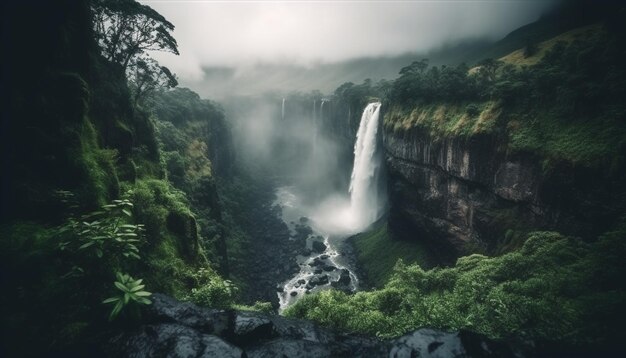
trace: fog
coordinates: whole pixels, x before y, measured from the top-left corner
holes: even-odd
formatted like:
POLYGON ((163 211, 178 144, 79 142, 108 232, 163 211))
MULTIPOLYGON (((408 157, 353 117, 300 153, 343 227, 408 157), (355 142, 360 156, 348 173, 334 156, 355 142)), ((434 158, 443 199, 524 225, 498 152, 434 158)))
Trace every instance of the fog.
POLYGON ((255 95, 269 89, 302 90, 317 89, 328 90, 346 81, 354 81, 366 71, 372 79, 393 76, 397 71, 395 59, 412 54, 421 56, 445 46, 474 40, 491 41, 501 38, 513 29, 533 21, 554 4, 554 0, 429 1, 233 1, 154 0, 142 2, 156 9, 175 25, 174 35, 179 44, 180 56, 160 53, 154 54, 158 61, 167 66, 179 76, 181 84, 197 91, 203 96, 220 99, 237 91, 255 95), (350 62, 359 59, 367 59, 382 63, 378 65, 350 62), (355 67, 364 69, 358 73, 353 73, 355 67), (340 68, 352 68, 343 73, 340 68))
POLYGON ((353 220, 354 210, 348 190, 354 157, 355 128, 337 130, 332 123, 343 122, 349 112, 359 118, 364 108, 348 108, 347 113, 338 113, 338 107, 326 96, 345 81, 360 83, 365 79, 393 79, 401 68, 415 60, 428 57, 431 64, 453 64, 464 60, 463 54, 485 48, 519 26, 532 22, 553 5, 555 1, 318 1, 144 1, 176 25, 174 36, 179 44, 180 56, 154 52, 155 58, 178 75, 181 85, 189 87, 203 97, 221 101, 232 125, 239 165, 275 181, 277 185, 291 188, 314 221, 323 222, 329 231, 340 232, 353 220), (285 99, 284 117, 281 106, 285 99))

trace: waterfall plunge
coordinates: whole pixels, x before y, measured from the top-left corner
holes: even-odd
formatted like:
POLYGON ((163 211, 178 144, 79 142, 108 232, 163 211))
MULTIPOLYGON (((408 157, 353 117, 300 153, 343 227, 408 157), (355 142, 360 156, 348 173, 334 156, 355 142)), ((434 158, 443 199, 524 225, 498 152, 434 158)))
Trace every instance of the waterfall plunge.
POLYGON ((380 111, 381 103, 371 103, 364 109, 357 134, 354 149, 354 162, 349 191, 350 191, 350 211, 355 227, 361 229, 378 219, 380 212, 378 189, 378 183, 379 171, 382 159, 377 147, 378 145, 378 132, 380 111))
POLYGON ((341 195, 330 196, 317 207, 313 215, 317 228, 323 232, 334 235, 350 235, 362 231, 379 218, 385 203, 383 193, 379 192, 382 164, 382 153, 379 147, 380 139, 378 135, 380 111, 381 103, 371 103, 364 109, 354 145, 354 161, 349 190, 349 199, 341 195))

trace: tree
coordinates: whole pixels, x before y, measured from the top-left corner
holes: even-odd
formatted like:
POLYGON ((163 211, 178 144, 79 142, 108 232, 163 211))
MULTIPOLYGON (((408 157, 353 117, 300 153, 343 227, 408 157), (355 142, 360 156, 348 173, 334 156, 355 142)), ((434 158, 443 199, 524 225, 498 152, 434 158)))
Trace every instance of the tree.
POLYGON ((157 90, 162 90, 175 87, 179 84, 176 77, 167 67, 161 66, 152 58, 146 56, 132 60, 127 70, 127 76, 135 104, 142 100, 147 96, 157 90))
POLYGON ((97 41, 102 51, 102 55, 108 60, 120 64, 125 71, 131 61, 147 51, 164 51, 179 54, 176 41, 171 33, 175 26, 157 12, 148 6, 140 4, 134 0, 93 0, 92 7, 94 18, 94 25, 97 41))
POLYGON ((423 74, 428 67, 428 59, 421 59, 423 60, 411 62, 411 65, 402 68, 399 73, 401 75, 408 75, 423 74))
POLYGON ((487 58, 478 63, 479 67, 479 72, 484 78, 490 82, 495 81, 496 77, 496 73, 498 69, 502 64, 502 61, 496 60, 492 58, 487 58))

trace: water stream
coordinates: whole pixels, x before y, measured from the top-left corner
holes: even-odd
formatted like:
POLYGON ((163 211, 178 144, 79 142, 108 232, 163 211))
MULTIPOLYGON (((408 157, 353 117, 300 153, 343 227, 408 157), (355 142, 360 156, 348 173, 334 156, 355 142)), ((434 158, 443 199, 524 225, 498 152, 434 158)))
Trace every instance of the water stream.
MULTIPOLYGON (((278 287, 278 295, 281 311, 297 300, 305 295, 332 287, 346 291, 357 291, 359 281, 355 273, 354 260, 351 249, 345 241, 348 237, 365 229, 382 215, 383 204, 380 199, 379 186, 380 171, 382 160, 379 146, 378 129, 381 103, 370 103, 364 110, 356 137, 354 149, 354 162, 348 195, 333 196, 313 206, 303 201, 303 196, 295 186, 284 186, 277 189, 275 204, 282 208, 282 219, 289 227, 292 240, 306 240, 307 250, 304 255, 298 255, 297 260, 300 270, 297 274, 286 282, 280 283, 278 287)), ((324 103, 323 101, 319 111, 321 117, 324 103)))

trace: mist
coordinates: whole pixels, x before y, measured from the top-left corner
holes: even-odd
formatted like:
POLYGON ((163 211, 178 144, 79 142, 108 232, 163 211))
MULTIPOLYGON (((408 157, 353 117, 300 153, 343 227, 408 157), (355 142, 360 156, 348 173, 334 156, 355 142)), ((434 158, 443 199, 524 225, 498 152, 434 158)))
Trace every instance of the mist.
POLYGON ((501 38, 513 29, 533 21, 555 4, 557 0, 531 1, 497 0, 493 1, 265 1, 153 1, 142 1, 155 9, 176 25, 174 35, 179 44, 180 56, 161 53, 154 54, 158 61, 177 74, 182 85, 190 87, 206 97, 221 99, 233 93, 256 95, 269 90, 329 90, 346 81, 360 81, 366 77, 374 79, 394 77, 398 70, 398 60, 426 56, 445 46, 471 42, 476 43, 491 42, 501 38))

